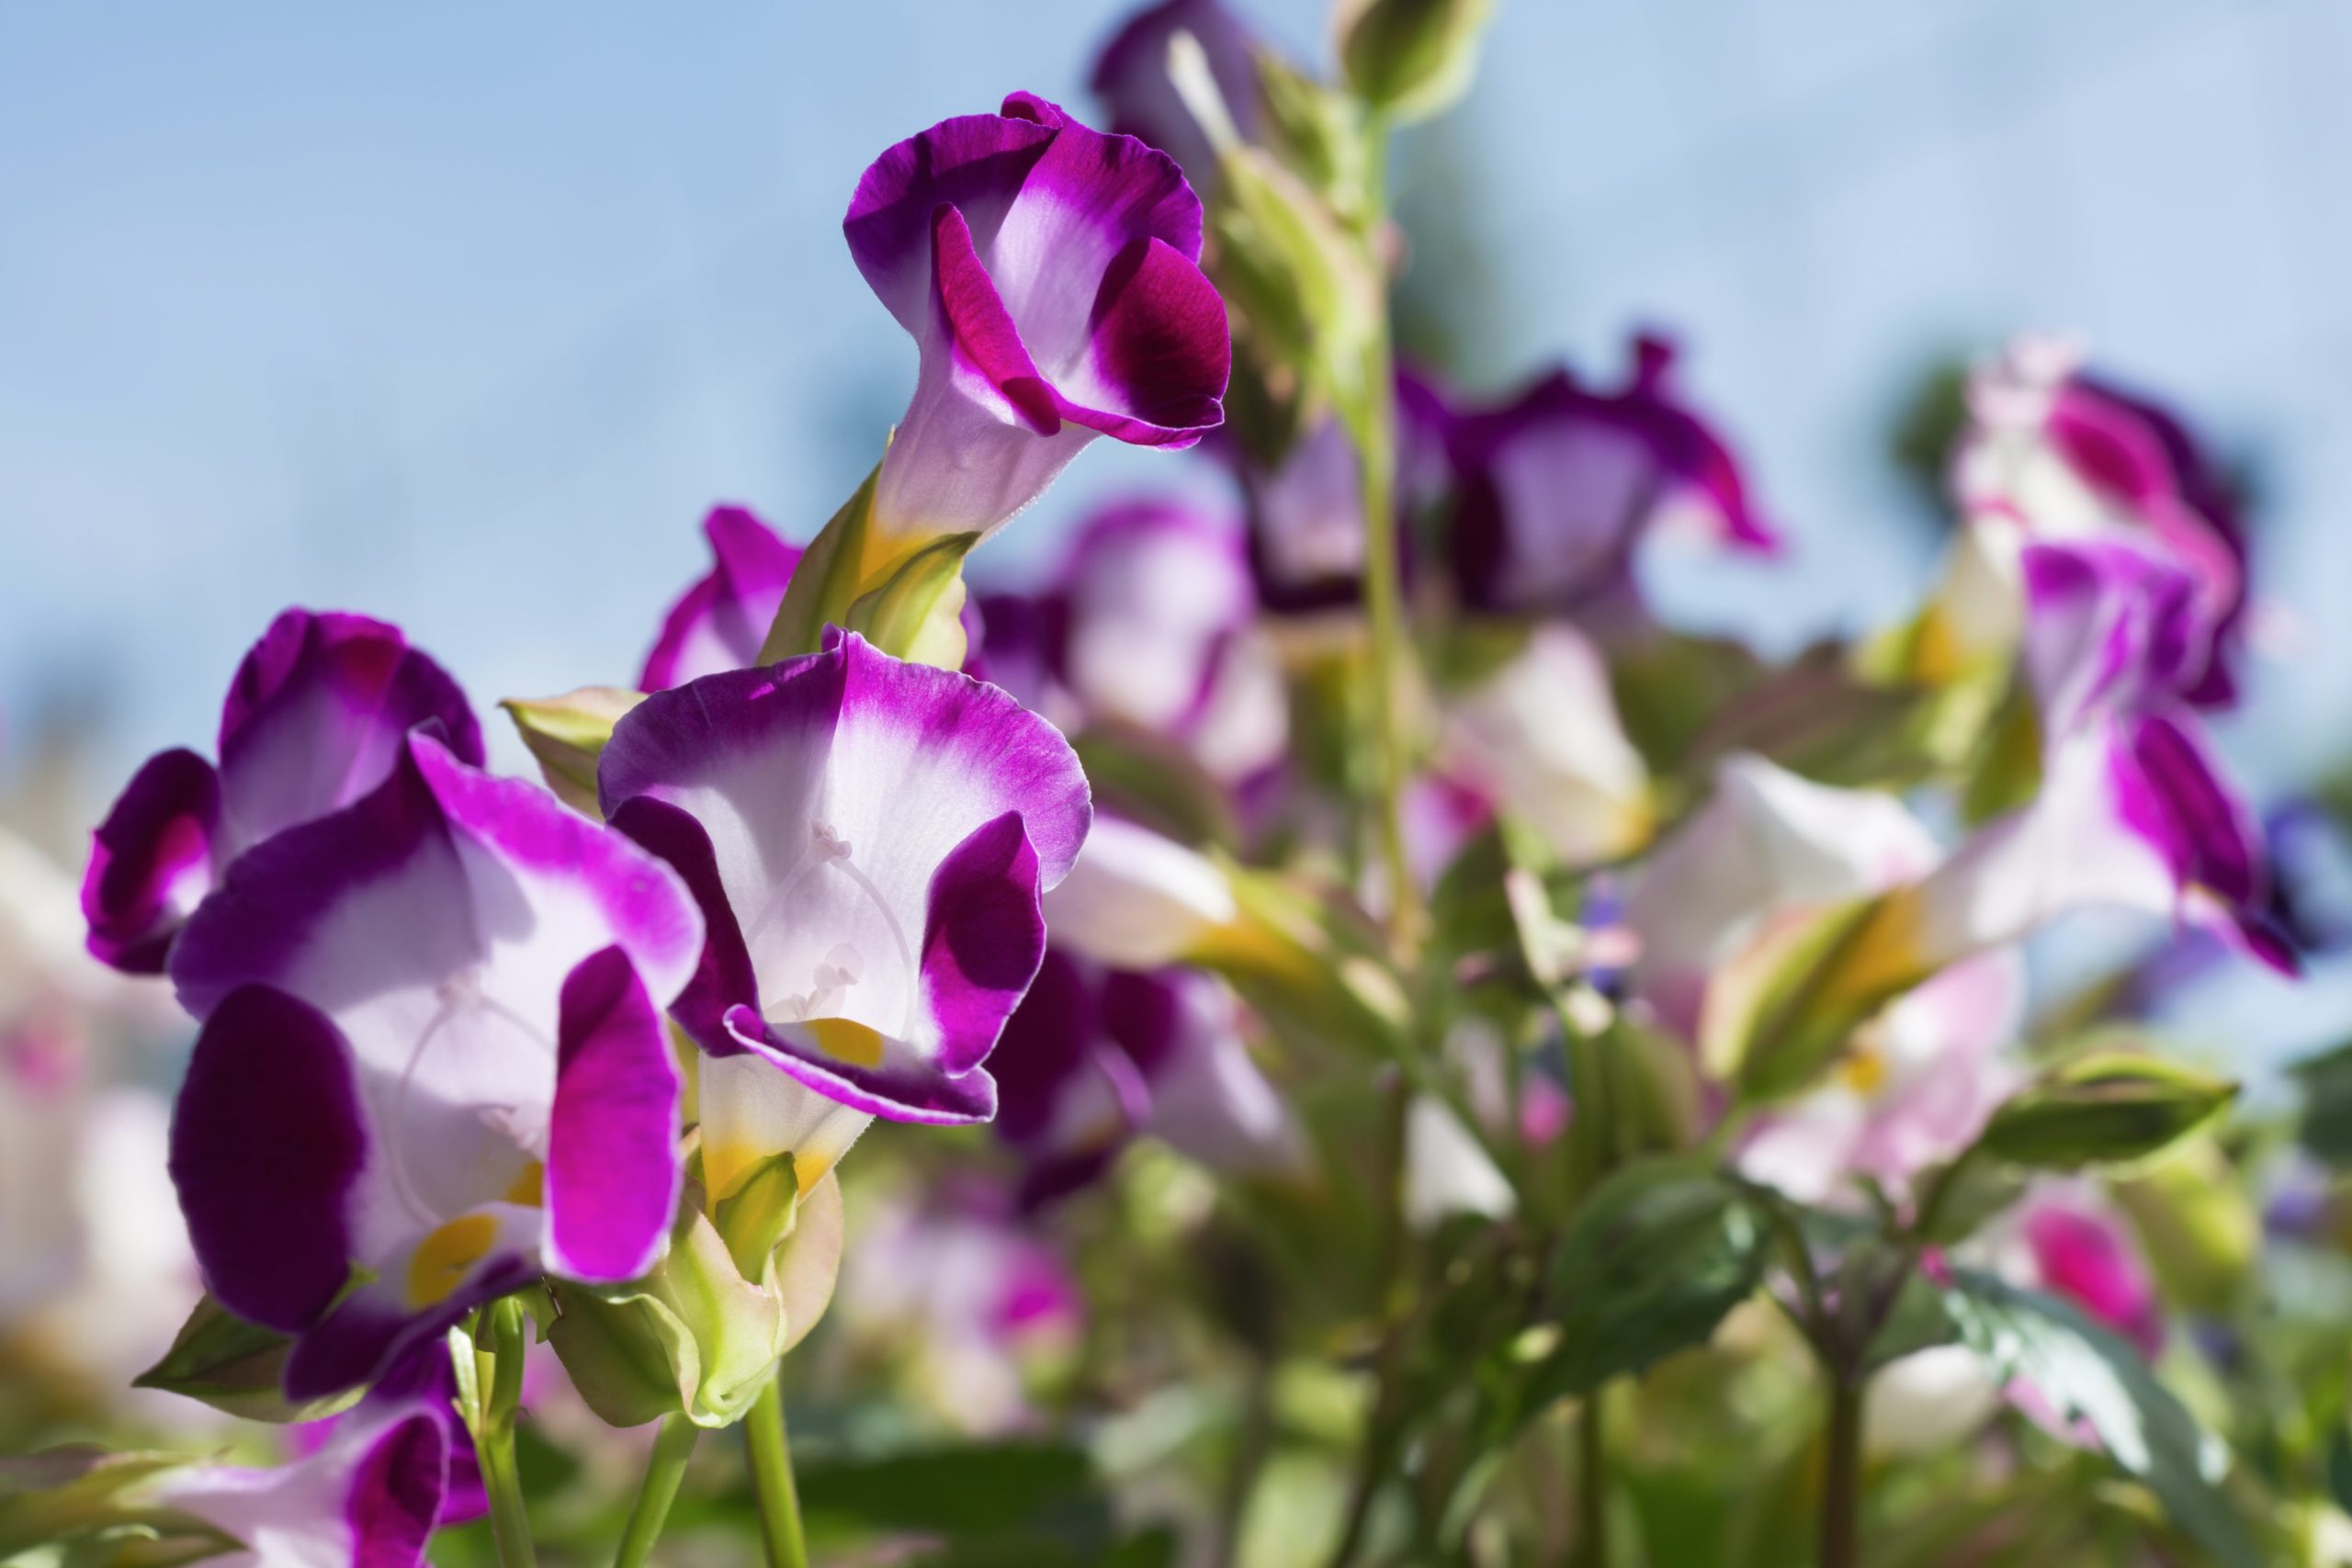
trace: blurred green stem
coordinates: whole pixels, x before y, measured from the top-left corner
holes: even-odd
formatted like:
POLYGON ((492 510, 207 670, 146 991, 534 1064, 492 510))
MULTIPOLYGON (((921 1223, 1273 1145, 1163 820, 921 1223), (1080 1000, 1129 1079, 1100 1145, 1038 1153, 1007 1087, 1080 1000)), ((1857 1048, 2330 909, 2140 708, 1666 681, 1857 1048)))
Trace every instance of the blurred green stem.
POLYGON ((514 1432, 521 1394, 526 1344, 524 1312, 519 1300, 510 1296, 493 1303, 482 1313, 477 1348, 477 1388, 481 1403, 475 1427, 480 1466, 489 1503, 493 1534, 501 1568, 535 1568, 536 1557, 515 1455, 514 1432))
POLYGON ((615 1568, 642 1568, 661 1533, 698 1438, 699 1430, 682 1412, 663 1417, 638 1495, 626 1526, 615 1560, 615 1568))
POLYGON ((808 1568, 808 1560, 789 1452, 779 1368, 742 1423, 769 1568, 808 1568))
POLYGON ((1579 1568, 1606 1568, 1609 1559, 1606 1433, 1604 1409, 1608 1385, 1602 1384, 1588 1396, 1578 1416, 1577 1498, 1578 1533, 1572 1561, 1579 1568))
POLYGON ((1820 1533, 1820 1568, 1855 1568, 1858 1562, 1861 1433, 1861 1382, 1840 1370, 1831 1371, 1820 1533))

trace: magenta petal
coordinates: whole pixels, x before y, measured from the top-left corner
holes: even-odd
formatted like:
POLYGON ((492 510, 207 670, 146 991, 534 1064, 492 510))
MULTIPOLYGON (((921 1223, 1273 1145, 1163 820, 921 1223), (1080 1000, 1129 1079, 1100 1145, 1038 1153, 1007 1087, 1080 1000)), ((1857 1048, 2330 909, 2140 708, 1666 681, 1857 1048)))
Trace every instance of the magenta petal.
POLYGON ((439 1419, 421 1413, 395 1423, 378 1438, 352 1477, 345 1512, 353 1545, 352 1568, 417 1568, 442 1513, 450 1471, 449 1438, 439 1419))
POLYGON ((1045 949, 1046 927, 1039 905, 1037 856, 1028 841, 1020 812, 1009 811, 972 832, 942 863, 933 877, 922 959, 922 987, 940 1032, 937 1065, 951 1076, 968 1072, 987 1057, 1009 1016, 1035 975, 1045 949))
POLYGON ((1015 412, 1041 435, 1051 435, 1060 428, 1054 393, 1041 376, 975 250, 968 224, 954 207, 943 205, 934 211, 933 255, 936 298, 956 354, 996 389, 1015 412))
POLYGON ((907 331, 921 339, 931 310, 931 232, 934 211, 942 203, 954 207, 982 238, 993 236, 1030 175, 1056 137, 1055 130, 1032 120, 990 114, 953 118, 887 150, 862 176, 844 220, 844 232, 854 262, 871 288, 907 331))
POLYGON ((1091 374, 1069 377, 1056 404, 1066 418, 1131 445, 1188 447, 1223 422, 1222 398, 1228 383, 1231 359, 1228 319, 1223 300, 1196 265, 1166 242, 1154 237, 1134 241, 1115 257, 1103 276, 1092 311, 1091 374))
POLYGON ((644 1274, 661 1252, 683 1179, 675 1151, 680 1081, 660 1016, 621 948, 608 947, 578 964, 564 982, 560 998, 558 1078, 549 1127, 545 1187, 550 1265, 560 1272, 591 1281, 621 1281, 644 1274))
POLYGON ((192 909, 215 883, 220 827, 220 781, 211 764, 188 750, 162 751, 141 767, 96 831, 81 892, 89 952, 100 960, 129 974, 162 973, 171 943, 192 909))
POLYGON ((367 1161, 367 1137, 343 1037, 331 1020, 306 1002, 260 985, 234 990, 212 1010, 195 1048, 171 1126, 170 1170, 208 1285, 221 1303, 241 1316, 290 1333, 305 1328, 335 1297, 350 1276, 346 1196, 367 1161))
POLYGON ((887 1042, 883 1060, 870 1066, 848 1063, 824 1053, 792 1025, 771 1023, 749 1008, 739 1007, 728 1013, 727 1025, 745 1049, 756 1052, 796 1080, 842 1105, 888 1120, 940 1125, 986 1122, 995 1115, 997 1098, 995 1082, 984 1067, 952 1076, 899 1042, 887 1042))
POLYGON ((687 591, 671 609, 639 681, 639 691, 661 691, 703 675, 754 664, 801 554, 747 509, 734 505, 713 508, 702 525, 715 558, 712 570, 687 591))

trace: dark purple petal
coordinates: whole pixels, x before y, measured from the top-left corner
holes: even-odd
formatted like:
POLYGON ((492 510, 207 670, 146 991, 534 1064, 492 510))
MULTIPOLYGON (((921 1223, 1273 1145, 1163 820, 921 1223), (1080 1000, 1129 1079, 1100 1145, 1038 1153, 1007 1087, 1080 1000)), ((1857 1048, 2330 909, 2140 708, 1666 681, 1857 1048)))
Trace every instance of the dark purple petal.
POLYGON ((352 1568, 418 1568, 434 1529, 441 1518, 449 1472, 449 1441, 442 1421, 420 1413, 396 1422, 376 1439, 352 1477, 345 1510, 353 1544, 352 1568))
POLYGON ((219 747, 224 814, 240 848, 348 804, 373 790, 394 767, 404 735, 419 725, 437 722, 448 749, 469 765, 480 766, 484 756, 479 725, 461 690, 433 660, 410 647, 398 627, 354 615, 288 610, 279 616, 242 663, 224 705, 219 747))
POLYGON ((751 1009, 739 1007, 728 1013, 726 1024, 745 1049, 756 1052, 798 1082, 845 1106, 889 1120, 943 1125, 988 1122, 996 1111, 996 1084, 984 1067, 958 1075, 944 1074, 934 1061, 896 1040, 878 1039, 879 1055, 870 1066, 826 1050, 807 1026, 765 1021, 751 1009))
POLYGON ((1184 1008, 1178 982, 1168 975, 1116 969, 1106 975, 1102 989, 1101 1005, 1103 1030, 1148 1080, 1159 1072, 1180 1047, 1184 1008))
POLYGON ((160 974, 181 925, 216 881, 220 827, 220 783, 212 765, 190 750, 175 750, 161 752, 141 766, 96 831, 81 892, 89 952, 102 961, 129 974, 160 974))
POLYGON ((2132 728, 2129 744, 2139 775, 2159 807, 2149 815, 2152 829, 2183 888, 2199 890, 2219 905, 2230 935, 2252 955, 2281 973, 2294 975, 2301 966, 2292 941, 2275 917, 2267 849, 2256 817, 2226 779, 2194 720, 2183 714, 2145 717, 2132 728))
POLYGON ((443 1300, 419 1311, 405 1311, 382 1281, 353 1292, 297 1338, 287 1359, 283 1387, 289 1400, 319 1399, 368 1382, 438 1340, 477 1307, 530 1283, 539 1273, 533 1259, 506 1254, 483 1259, 469 1281, 443 1300))
POLYGON ((999 1135, 1018 1145, 1038 1144, 1052 1133, 1057 1106, 1071 1082, 1091 1066, 1099 1030, 1093 989, 1075 962, 1058 951, 1047 950, 1023 1000, 1005 1022, 989 1065, 999 1087, 1000 1110, 994 1125, 999 1135))
POLYGON ((308 1003, 266 987, 248 986, 232 992, 212 1010, 194 1050, 172 1122, 170 1170, 207 1284, 222 1303, 243 1317, 290 1333, 303 1329, 335 1298, 350 1276, 347 1196, 367 1161, 368 1139, 344 1039, 333 1021, 308 1003))
POLYGON ((908 332, 921 338, 930 319, 932 267, 930 252, 934 211, 943 204, 955 208, 976 233, 992 237, 1055 137, 1055 130, 1034 121, 991 114, 953 118, 890 148, 865 172, 844 219, 844 232, 854 262, 873 290, 908 332))
POLYGON ((1046 925, 1039 906, 1037 861, 1017 811, 1009 811, 972 832, 942 863, 933 877, 922 955, 922 989, 939 1030, 938 1066, 951 1076, 968 1072, 986 1059, 1003 1026, 1036 972, 1045 949, 1046 925))
POLYGON ((1182 448, 1224 422, 1221 401, 1229 379, 1231 355, 1228 320, 1223 299, 1194 262, 1157 236, 1133 241, 1105 269, 1090 320, 1092 337, 1091 373, 1067 375, 1054 395, 1062 417, 1129 444, 1182 448))
POLYGON ((639 691, 659 691, 723 670, 746 667, 754 663, 802 552, 786 542, 745 507, 722 505, 712 510, 702 525, 715 558, 711 571, 689 588, 670 611, 639 679, 639 691))
POLYGON ((707 832, 686 812, 649 794, 624 800, 609 818, 610 825, 669 864, 684 884, 705 919, 705 943, 695 973, 671 1006, 670 1014, 704 1050, 715 1055, 731 1055, 741 1049, 724 1027, 724 1014, 735 1005, 757 1003, 757 982, 741 931, 719 878, 715 854, 707 832))
POLYGON ((1633 549, 1652 521, 1695 505, 1719 536, 1736 547, 1769 550, 1778 540, 1748 500, 1739 468, 1720 437, 1673 396, 1666 382, 1673 350, 1660 339, 1636 339, 1634 370, 1616 393, 1590 392, 1563 370, 1555 370, 1500 408, 1462 415, 1450 426, 1452 454, 1461 490, 1453 526, 1455 576, 1464 598, 1476 608, 1510 612, 1575 609, 1624 584, 1633 549))
POLYGON ((643 1274, 658 1257, 672 1220, 683 1178, 675 1152, 680 1081, 660 1014, 621 948, 608 947, 581 962, 565 980, 560 998, 558 1077, 549 1126, 545 1186, 549 1267, 575 1279, 619 1282, 643 1274))
POLYGON ((1216 0, 1165 0, 1135 15, 1101 51, 1089 85, 1110 113, 1112 132, 1133 136, 1174 158, 1196 187, 1212 184, 1217 172, 1216 152, 1169 77, 1168 45, 1178 32, 1188 32, 1201 44, 1222 98, 1244 140, 1255 140, 1265 112, 1250 35, 1232 13, 1216 0))

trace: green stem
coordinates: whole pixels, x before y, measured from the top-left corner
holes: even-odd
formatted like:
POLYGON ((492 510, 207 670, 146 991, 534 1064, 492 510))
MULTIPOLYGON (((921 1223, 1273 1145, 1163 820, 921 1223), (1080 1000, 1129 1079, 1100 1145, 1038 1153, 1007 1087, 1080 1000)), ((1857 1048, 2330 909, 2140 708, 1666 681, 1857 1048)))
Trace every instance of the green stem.
POLYGON ((485 1354, 477 1342, 479 1411, 475 1435, 499 1561, 503 1568, 536 1568, 536 1557, 514 1448, 515 1420, 520 1403, 526 1345, 524 1313, 520 1302, 510 1296, 492 1304, 482 1314, 481 1326, 489 1346, 485 1354))
POLYGON ((763 1391, 742 1424, 769 1568, 808 1568, 808 1558, 803 1534, 797 1494, 791 1465, 779 1371, 763 1391))
POLYGON ((662 1531, 700 1433, 698 1427, 682 1413, 673 1413, 662 1419, 647 1468, 615 1558, 615 1568, 641 1568, 662 1531))
POLYGON ((1861 1382, 1834 1369, 1831 1372, 1820 1535, 1819 1568, 1855 1568, 1859 1561, 1859 1516, 1860 1495, 1861 1382))
POLYGON ((1589 1394, 1579 1414, 1577 1438, 1577 1472, 1576 1494, 1579 1530, 1573 1561, 1581 1568, 1606 1568, 1609 1559, 1607 1472, 1604 1407, 1606 1384, 1589 1394))

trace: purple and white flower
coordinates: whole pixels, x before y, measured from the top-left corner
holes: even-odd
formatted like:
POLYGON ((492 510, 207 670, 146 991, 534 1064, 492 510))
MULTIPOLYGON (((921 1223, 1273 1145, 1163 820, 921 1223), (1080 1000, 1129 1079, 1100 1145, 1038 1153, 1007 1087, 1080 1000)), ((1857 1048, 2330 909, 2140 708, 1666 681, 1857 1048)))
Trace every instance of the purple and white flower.
POLYGON ((1614 392, 1589 390, 1565 369, 1554 370, 1504 406, 1461 414, 1451 422, 1447 446, 1459 487, 1448 536, 1456 587, 1465 604, 1475 610, 1509 614, 1573 614, 1598 628, 1624 607, 1634 546, 1653 528, 1687 528, 1744 550, 1770 551, 1778 538, 1752 502, 1738 466, 1723 439, 1682 400, 1670 380, 1675 347, 1661 337, 1636 338, 1631 372, 1614 392))
POLYGON ((858 269, 921 349, 918 386, 881 466, 874 494, 867 567, 877 569, 930 538, 964 532, 990 533, 1035 499, 1084 446, 1102 434, 1141 446, 1187 447, 1220 423, 1231 353, 1224 303, 1199 268, 1203 209, 1173 160, 1129 137, 1103 135, 1078 123, 1057 106, 1026 93, 1008 96, 1000 114, 950 118, 887 151, 863 175, 843 225, 858 269))
POLYGON ((2212 626, 2193 574, 2165 550, 2112 533, 2092 540, 2028 546, 2020 559, 2028 608, 2023 658, 2042 731, 2042 788, 2034 802, 1981 829, 1905 900, 1887 928, 1926 964, 2013 940, 2057 914, 2089 906, 2135 908, 2206 927, 2278 970, 2293 973, 2299 961, 2275 921, 2267 852, 2259 821, 2226 775, 2191 705, 2211 671, 2212 626))
POLYGON ((483 755, 478 723, 457 683, 391 626, 358 615, 295 610, 284 612, 243 659, 224 702, 215 763, 185 748, 163 751, 141 765, 96 830, 81 895, 90 953, 126 973, 162 973, 175 933, 239 854, 272 835, 348 805, 374 789, 395 766, 403 736, 419 724, 438 723, 449 750, 460 760, 479 766, 483 755))
POLYGON ((639 691, 665 690, 707 674, 755 664, 801 554, 745 507, 719 505, 709 513, 702 525, 715 560, 711 570, 690 587, 672 607, 639 680, 639 691))
POLYGON ((306 1399, 368 1382, 471 1309, 544 1271, 597 1283, 637 1278, 662 1252, 682 1179, 675 1148, 679 1080, 661 1012, 691 976, 702 946, 701 919, 677 876, 622 836, 566 811, 537 787, 479 773, 428 733, 411 734, 381 786, 349 807, 278 835, 243 855, 175 944, 171 970, 182 1004, 203 1023, 174 1120, 170 1166, 199 1262, 215 1296, 235 1314, 295 1337, 284 1380, 288 1396, 306 1399))
MULTIPOLYGON (((1039 896, 1068 874, 1091 818, 1086 779, 1061 733, 998 690, 956 672, 894 660, 854 636, 828 631, 824 651, 767 667, 713 675, 650 698, 617 724, 599 766, 606 818, 675 866, 704 908, 708 932, 699 968, 673 1010, 678 1023, 714 1058, 741 1058, 729 1084, 768 1073, 771 1105, 741 1133, 792 1131, 818 1154, 835 1156, 873 1115, 925 1122, 984 1122, 996 1112, 996 1086, 983 1064, 1036 970, 1046 946, 1039 896)), ((831 1158, 799 1161, 799 1180, 814 1182, 831 1158)), ((715 1103, 705 1076, 706 1165, 715 1103)))
MULTIPOLYGON (((1660 1023, 1687 1040, 1704 1037, 1712 984, 1780 929, 1838 903, 1917 882, 1939 863, 1934 838, 1893 795, 1815 784, 1754 757, 1739 756, 1720 766, 1713 797, 1651 858, 1635 883, 1627 913, 1641 947, 1628 977, 1630 995, 1660 1023)), ((1850 1197, 1849 1179, 1867 1176, 1899 1197, 1921 1171, 1962 1151, 2022 1074, 2007 1054, 2022 1021, 2024 985, 2017 954, 2003 949, 1956 964, 1894 1000, 1861 1029, 1825 1084, 1759 1121, 1737 1156, 1746 1173, 1809 1203, 1850 1197)))
POLYGON ((1041 1202, 1095 1179, 1135 1134, 1153 1135, 1203 1164, 1231 1172, 1265 1173, 1294 1168, 1304 1155, 1299 1131, 1242 1039, 1235 998, 1220 981, 1193 970, 1107 970, 1049 949, 1027 997, 1009 1020, 992 1061, 1001 1097, 996 1131, 1023 1155, 1028 1167, 1022 1188, 1024 1202, 1041 1202))
POLYGON ((1213 777, 1232 781, 1256 773, 1281 758, 1287 738, 1287 698, 1276 658, 1252 626, 1255 596, 1238 521, 1173 500, 1119 503, 1097 514, 1076 537, 1053 587, 1035 598, 991 595, 983 600, 980 673, 1023 696, 1025 705, 1074 721, 1123 724, 1179 740, 1213 777))
POLYGON ((2174 414, 2086 373, 2078 341, 2026 333, 1973 373, 1968 389, 1970 423, 1953 459, 1952 485, 1980 570, 1954 574, 1965 603, 1939 604, 1949 632, 2014 633, 2019 613, 2018 556, 2030 542, 2066 543, 2116 532, 2131 536, 2177 563, 2190 580, 2200 617, 2212 628, 2214 647, 2181 697, 2196 707, 2233 702, 2237 685, 2229 663, 2246 602, 2245 543, 2235 495, 2218 465, 2174 414))
POLYGON ((1630 853, 1646 842, 1656 822, 1647 765, 1622 728, 1605 661, 1593 643, 1574 625, 1558 620, 1535 626, 1521 651, 1475 686, 1450 698, 1440 752, 1448 778, 1478 790, 1530 826, 1565 863, 1580 866, 1630 853))
POLYGON ((418 1568, 436 1525, 465 1514, 451 1507, 458 1455, 453 1450, 454 1416, 423 1395, 368 1404, 351 1415, 337 1419, 321 1447, 274 1469, 208 1464, 173 1472, 152 1489, 153 1504, 202 1522, 236 1541, 240 1549, 206 1560, 235 1568, 418 1568))

